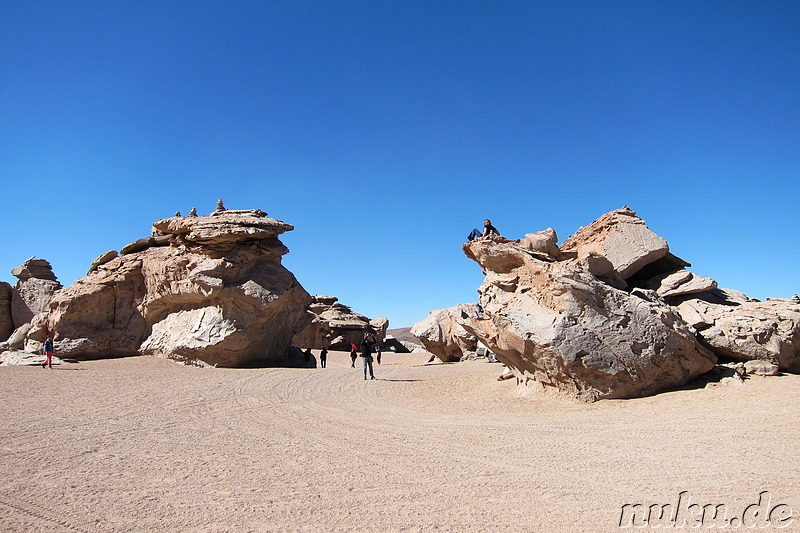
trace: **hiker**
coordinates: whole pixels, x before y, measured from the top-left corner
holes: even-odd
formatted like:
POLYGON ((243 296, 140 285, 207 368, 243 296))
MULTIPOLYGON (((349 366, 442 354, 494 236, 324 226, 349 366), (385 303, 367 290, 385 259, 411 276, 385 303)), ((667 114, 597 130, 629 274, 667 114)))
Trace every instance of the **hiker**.
POLYGON ((352 362, 351 367, 355 369, 355 362, 358 355, 357 351, 357 347, 355 343, 351 343, 351 350, 350 354, 352 362))
POLYGON ((372 350, 375 343, 371 334, 367 331, 364 335, 361 345, 361 356, 363 359, 364 379, 367 380, 367 371, 369 368, 370 379, 376 379, 373 370, 373 364, 372 350))
POLYGON ((320 353, 320 357, 319 355, 320 360, 321 368, 326 368, 327 355, 328 351, 326 348, 323 348, 320 353))
POLYGON ((43 368, 47 367, 52 369, 53 345, 52 339, 49 336, 44 343, 43 349, 45 356, 45 360, 42 364, 43 368))
POLYGON ((473 229, 471 233, 469 234, 468 239, 470 241, 474 240, 479 237, 486 237, 490 235, 495 235, 500 236, 499 231, 494 227, 489 219, 485 219, 483 223, 484 227, 483 232, 477 229, 473 229))

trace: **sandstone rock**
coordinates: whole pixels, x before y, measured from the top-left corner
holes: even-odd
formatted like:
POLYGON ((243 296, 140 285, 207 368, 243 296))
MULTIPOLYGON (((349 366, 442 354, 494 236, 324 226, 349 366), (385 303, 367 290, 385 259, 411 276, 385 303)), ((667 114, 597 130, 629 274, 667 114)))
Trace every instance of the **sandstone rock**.
POLYGON ((0 281, 0 341, 6 341, 13 332, 15 328, 12 315, 12 288, 10 284, 0 281))
POLYGON ((211 365, 236 366, 257 362, 264 364, 281 364, 294 333, 305 326, 306 309, 311 299, 294 277, 281 263, 281 255, 288 251, 276 237, 293 226, 261 216, 254 210, 218 213, 215 217, 176 217, 157 221, 153 227, 153 245, 127 253, 102 265, 85 277, 58 293, 51 303, 45 324, 30 340, 37 340, 48 331, 55 332, 61 354, 86 358, 150 354, 204 362, 211 365))
MULTIPOLYGON (((0 366, 33 365, 40 365, 45 361, 45 357, 41 352, 35 353, 17 350, 11 350, 0 353, 0 366)), ((60 365, 64 364, 64 361, 56 356, 53 356, 52 360, 52 365, 60 365)))
MULTIPOLYGON (((125 255, 147 250, 145 249, 158 246, 166 246, 170 244, 170 237, 167 235, 154 236, 139 239, 126 245, 120 250, 120 254, 125 255)), ((112 256, 109 261, 113 259, 112 256)))
POLYGON ((337 297, 327 296, 314 296, 309 306, 309 313, 311 321, 304 330, 296 334, 292 340, 292 346, 316 349, 327 348, 337 350, 349 351, 352 343, 359 345, 366 331, 370 331, 375 334, 376 340, 380 344, 384 339, 388 326, 388 320, 382 317, 377 319, 371 320, 365 316, 355 312, 349 307, 338 302, 337 297))
MULTIPOLYGON (((464 323, 470 319, 478 319, 482 317, 482 313, 478 304, 460 304, 451 308, 431 311, 425 319, 414 324, 410 333, 420 339, 426 350, 444 362, 451 362, 460 361, 465 355, 476 352, 478 346, 478 339, 475 335, 464 328, 464 323)), ((491 236, 485 239, 493 239, 491 236)))
POLYGON ((56 292, 63 286, 58 282, 49 262, 43 259, 29 259, 23 264, 13 269, 12 274, 19 278, 12 292, 11 311, 13 321, 16 328, 31 321, 36 314, 46 311, 56 292))
POLYGON ((541 253, 554 258, 560 256, 560 250, 557 244, 557 233, 551 228, 539 232, 526 234, 525 238, 519 242, 528 251, 541 253))
POLYGON ((764 376, 773 376, 781 374, 778 365, 767 361, 759 360, 751 360, 744 363, 744 367, 747 373, 748 374, 764 376))
POLYGON ((27 335, 31 328, 31 323, 25 323, 16 329, 7 340, 6 343, 11 350, 17 350, 22 351, 25 347, 25 343, 27 335))
POLYGON ((265 217, 263 211, 258 210, 240 211, 227 210, 208 217, 174 217, 154 222, 152 234, 156 237, 163 236, 171 237, 179 242, 208 245, 218 245, 251 242, 259 242, 263 252, 278 256, 288 253, 288 249, 277 239, 277 235, 295 228, 290 225, 274 219, 265 217))
POLYGON ((636 213, 629 208, 624 207, 604 215, 588 226, 581 229, 563 243, 561 247, 562 252, 577 252, 577 258, 580 259, 591 253, 595 253, 608 259, 619 276, 624 279, 629 278, 646 265, 664 257, 669 251, 667 242, 647 228, 643 220, 636 216, 636 213))
POLYGON ((663 298, 667 298, 689 294, 701 293, 718 288, 716 281, 710 278, 704 278, 685 270, 679 270, 679 271, 655 277, 648 282, 648 286, 653 289, 663 298))
POLYGON ((654 257, 662 257, 666 252, 666 243, 647 229, 629 210, 619 210, 600 218, 601 222, 584 229, 561 248, 577 250, 577 256, 557 262, 544 261, 532 255, 517 241, 482 239, 463 244, 464 253, 478 263, 487 276, 479 291, 483 314, 470 317, 461 324, 491 349, 500 361, 512 369, 523 383, 538 383, 542 388, 561 392, 575 398, 592 401, 603 398, 627 398, 651 394, 682 385, 713 368, 716 356, 699 344, 686 324, 655 292, 638 289, 629 293, 612 287, 581 267, 583 259, 593 252, 606 256, 621 276, 629 275, 654 257))
POLYGON ((11 273, 21 281, 24 281, 31 278, 56 281, 56 277, 52 270, 52 266, 47 260, 30 258, 21 265, 12 269, 11 273))
POLYGON ((95 271, 100 266, 108 263, 119 256, 118 252, 114 250, 111 250, 99 256, 94 260, 92 262, 87 272, 87 275, 95 271))
POLYGON ((773 300, 765 302, 747 302, 734 306, 726 306, 700 302, 683 303, 678 307, 688 307, 694 304, 695 308, 702 306, 702 323, 698 328, 698 334, 709 347, 718 355, 739 361, 762 360, 778 365, 780 369, 792 372, 800 372, 800 302, 791 300, 773 300))

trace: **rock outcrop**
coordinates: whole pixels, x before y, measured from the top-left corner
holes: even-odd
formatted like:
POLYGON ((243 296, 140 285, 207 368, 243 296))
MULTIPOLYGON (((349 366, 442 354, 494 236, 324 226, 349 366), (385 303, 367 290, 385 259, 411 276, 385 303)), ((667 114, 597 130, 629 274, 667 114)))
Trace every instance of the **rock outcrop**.
POLYGON ((477 304, 460 304, 451 308, 431 311, 425 319, 414 324, 410 333, 421 340, 426 350, 444 362, 451 362, 460 361, 463 357, 475 353, 478 348, 478 337, 465 329, 465 325, 471 320, 480 320, 484 315, 477 304))
POLYGON ((676 308, 684 320, 696 329, 700 339, 721 357, 739 361, 762 360, 775 364, 782 370, 800 373, 800 299, 770 299, 765 302, 743 299, 734 292, 726 291, 715 291, 708 293, 701 293, 677 302, 676 308))
POLYGON ((338 302, 338 298, 330 296, 318 296, 313 296, 307 312, 309 323, 302 331, 296 334, 292 340, 292 345, 297 347, 317 349, 326 348, 336 350, 349 351, 352 343, 359 345, 366 331, 374 333, 378 343, 383 342, 388 326, 388 320, 383 317, 372 320, 365 316, 355 312, 349 307, 338 302))
POLYGON ((13 290, 10 284, 0 281, 0 342, 7 340, 13 332, 15 328, 12 315, 12 292, 13 290))
POLYGON ((13 291, 11 308, 15 329, 30 322, 34 316, 47 310, 49 304, 56 293, 62 286, 57 280, 50 263, 43 259, 30 258, 21 265, 12 269, 11 273, 18 279, 13 291))
POLYGON ((592 401, 603 398, 627 398, 652 394, 684 384, 714 367, 717 358, 701 345, 675 311, 654 292, 638 288, 628 293, 605 282, 592 273, 591 264, 602 264, 598 251, 614 250, 614 255, 601 270, 606 276, 613 272, 619 279, 635 274, 630 265, 647 265, 646 261, 625 259, 618 249, 603 241, 629 243, 634 236, 654 246, 631 246, 631 254, 656 260, 667 253, 642 222, 634 222, 629 210, 622 210, 605 216, 584 231, 588 245, 575 236, 568 242, 579 253, 545 257, 529 253, 524 243, 498 237, 479 239, 464 245, 464 253, 478 263, 486 274, 486 280, 479 289, 483 317, 464 322, 464 327, 475 335, 526 384, 537 383, 543 388, 561 392, 579 399, 592 401), (652 253, 651 248, 658 248, 658 253, 652 253))
POLYGON ((27 341, 41 341, 48 332, 55 333, 56 351, 62 356, 89 358, 150 354, 197 361, 220 366, 238 366, 251 363, 280 364, 295 332, 306 326, 306 310, 311 298, 288 270, 281 263, 281 256, 289 251, 278 239, 279 234, 294 229, 291 225, 268 217, 260 210, 224 210, 207 217, 172 217, 154 222, 151 237, 138 241, 136 246, 123 248, 124 254, 106 253, 94 262, 87 276, 59 292, 50 304, 49 312, 42 321, 34 321, 27 341))

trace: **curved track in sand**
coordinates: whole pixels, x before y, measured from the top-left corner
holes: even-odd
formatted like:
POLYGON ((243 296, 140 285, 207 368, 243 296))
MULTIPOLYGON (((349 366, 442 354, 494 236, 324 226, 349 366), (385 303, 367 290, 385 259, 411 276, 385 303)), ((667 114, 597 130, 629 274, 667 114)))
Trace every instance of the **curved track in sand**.
POLYGON ((621 506, 626 503, 671 503, 681 491, 690 491, 695 503, 724 503, 733 510, 744 509, 763 490, 795 510, 800 524, 800 497, 798 493, 800 432, 795 421, 800 397, 800 376, 753 379, 742 387, 684 390, 633 401, 609 401, 586 405, 542 396, 517 397, 512 383, 495 381, 500 366, 481 362, 425 365, 427 354, 385 355, 375 380, 364 380, 360 368, 351 369, 348 354, 332 352, 327 369, 197 369, 150 357, 97 361, 46 370, 36 367, 0 367, 0 465, 0 531, 145 531, 617 531, 621 506))

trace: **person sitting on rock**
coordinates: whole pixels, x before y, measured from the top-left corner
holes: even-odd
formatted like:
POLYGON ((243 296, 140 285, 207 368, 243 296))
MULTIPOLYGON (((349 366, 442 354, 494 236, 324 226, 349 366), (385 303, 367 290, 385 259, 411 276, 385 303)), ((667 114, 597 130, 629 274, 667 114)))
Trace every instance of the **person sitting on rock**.
POLYGON ((483 223, 484 227, 483 232, 477 229, 473 229, 471 233, 469 234, 468 239, 470 241, 474 240, 479 237, 486 237, 490 235, 495 235, 500 236, 499 231, 494 227, 489 219, 485 219, 483 223))

